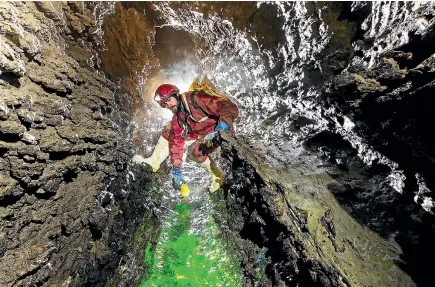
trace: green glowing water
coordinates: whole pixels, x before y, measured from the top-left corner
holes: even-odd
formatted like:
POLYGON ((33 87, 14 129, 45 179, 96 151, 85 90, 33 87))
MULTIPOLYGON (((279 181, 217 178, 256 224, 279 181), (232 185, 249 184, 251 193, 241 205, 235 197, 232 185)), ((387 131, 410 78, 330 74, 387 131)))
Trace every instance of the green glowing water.
POLYGON ((211 217, 209 216, 206 223, 201 225, 201 230, 191 230, 192 212, 192 207, 187 203, 180 203, 175 208, 174 212, 168 217, 164 226, 158 242, 156 246, 148 245, 145 251, 145 263, 148 268, 148 271, 139 287, 164 286, 190 286, 194 287, 201 286, 211 286, 216 287, 223 286, 241 286, 240 269, 238 265, 232 257, 227 253, 225 248, 219 239, 219 234, 218 229, 211 217))

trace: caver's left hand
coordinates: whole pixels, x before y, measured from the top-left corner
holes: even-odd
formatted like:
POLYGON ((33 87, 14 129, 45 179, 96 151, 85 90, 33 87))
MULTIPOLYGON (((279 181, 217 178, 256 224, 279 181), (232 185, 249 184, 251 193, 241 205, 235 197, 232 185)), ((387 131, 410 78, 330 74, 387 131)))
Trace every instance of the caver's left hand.
POLYGON ((177 167, 172 167, 171 173, 173 178, 173 187, 178 190, 181 190, 181 185, 184 184, 185 184, 185 182, 181 172, 181 169, 177 167))

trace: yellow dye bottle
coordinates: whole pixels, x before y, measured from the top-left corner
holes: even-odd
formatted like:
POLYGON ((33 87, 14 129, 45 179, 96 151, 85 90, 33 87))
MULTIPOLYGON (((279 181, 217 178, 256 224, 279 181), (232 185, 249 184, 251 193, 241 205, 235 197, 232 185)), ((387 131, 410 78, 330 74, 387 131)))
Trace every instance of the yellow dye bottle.
POLYGON ((190 191, 189 186, 188 188, 187 184, 181 184, 181 186, 180 190, 181 196, 185 197, 189 195, 190 191))

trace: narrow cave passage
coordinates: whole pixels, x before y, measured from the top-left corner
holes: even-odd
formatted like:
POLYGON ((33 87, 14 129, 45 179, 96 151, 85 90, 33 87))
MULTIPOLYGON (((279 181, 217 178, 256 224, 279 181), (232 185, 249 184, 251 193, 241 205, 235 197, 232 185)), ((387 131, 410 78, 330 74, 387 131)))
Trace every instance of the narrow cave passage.
MULTIPOLYGON (((339 87, 341 83, 334 82, 347 66, 357 59, 364 59, 369 67, 376 56, 358 55, 363 51, 352 48, 352 42, 364 36, 360 26, 365 19, 350 11, 350 6, 340 4, 327 6, 319 19, 309 13, 319 8, 318 4, 307 4, 308 14, 298 19, 291 11, 301 8, 290 4, 286 6, 239 4, 231 6, 222 3, 191 5, 184 3, 177 5, 157 5, 157 9, 138 3, 125 4, 126 8, 145 9, 147 19, 153 22, 155 27, 155 42, 152 47, 159 66, 150 70, 143 90, 143 99, 150 101, 157 86, 163 83, 174 84, 185 91, 198 74, 204 73, 236 102, 241 109, 240 126, 237 133, 239 140, 247 140, 252 148, 265 158, 264 162, 273 165, 280 177, 272 177, 284 189, 307 189, 313 183, 289 176, 288 169, 299 170, 303 175, 312 172, 319 175, 325 173, 334 178, 315 188, 332 193, 345 212, 339 211, 331 212, 335 203, 317 218, 336 252, 345 253, 346 248, 358 248, 351 237, 344 239, 347 243, 336 243, 336 220, 347 212, 360 224, 379 234, 379 248, 391 249, 395 261, 399 262, 394 268, 410 275, 418 285, 429 286, 432 279, 426 276, 433 267, 433 262, 421 269, 415 261, 414 252, 427 249, 431 255, 435 251, 426 242, 434 236, 434 219, 413 202, 412 192, 426 188, 416 186, 411 174, 417 170, 405 165, 413 160, 403 158, 399 168, 396 163, 385 157, 388 150, 377 154, 377 139, 363 132, 365 128, 372 125, 373 120, 363 114, 368 108, 361 104, 361 112, 343 111, 342 99, 331 100, 344 92, 332 86, 332 92, 324 88, 331 82, 339 87), (306 27, 308 33, 301 33, 307 15, 317 23, 315 27, 306 27), (332 36, 328 40, 320 32, 324 24, 332 36), (394 243, 388 247, 382 247, 386 238, 394 243), (246 15, 237 15, 237 9, 246 9, 246 15), (399 206, 408 212, 405 216, 396 210, 399 206), (296 180, 291 185, 286 184, 288 176, 296 180), (359 118, 364 119, 364 124, 354 125, 359 118), (291 22, 297 29, 286 29, 291 22), (367 156, 374 153, 374 159, 367 161, 367 156), (336 106, 337 110, 328 110, 328 105, 336 106), (327 55, 327 62, 320 59, 321 55, 327 55), (409 220, 411 214, 419 219, 409 220), (304 161, 303 167, 294 168, 304 161), (374 202, 382 197, 382 203, 374 202), (307 50, 314 62, 306 55, 307 50), (405 181, 402 174, 407 174, 405 181)), ((289 262, 310 270, 309 263, 292 258, 297 255, 278 256, 271 254, 284 252, 283 235, 276 230, 264 228, 257 222, 251 223, 253 217, 272 226, 277 223, 276 210, 259 210, 253 207, 262 197, 254 196, 250 201, 246 200, 247 195, 232 187, 242 184, 237 181, 230 181, 223 192, 229 201, 234 197, 241 201, 238 206, 229 204, 218 212, 232 212, 231 208, 242 208, 239 226, 233 226, 231 231, 257 246, 246 251, 254 262, 264 252, 262 248, 275 242, 282 250, 269 251, 269 262, 262 269, 245 263, 247 255, 239 255, 244 271, 244 285, 259 279, 262 275, 245 269, 261 270, 270 282, 261 284, 276 284, 281 280, 291 285, 295 279, 308 284, 327 284, 317 279, 293 274, 289 262)), ((156 135, 152 138, 138 130, 146 154, 150 154, 149 146, 156 141, 156 135)), ((189 162, 182 170, 190 177, 195 177, 200 170, 189 162)), ((357 79, 356 85, 375 85, 369 88, 376 94, 383 90, 377 84, 357 79)), ((380 83, 390 85, 385 93, 396 88, 400 77, 389 82, 379 79, 380 83)), ((371 17, 369 7, 361 7, 361 13, 371 17)), ((159 128, 170 118, 161 116, 159 128)), ((360 282, 367 280, 355 274, 353 280, 360 282)), ((411 280, 405 274, 396 276, 401 280, 411 280)), ((426 181, 418 184, 430 184, 430 177, 426 177, 426 181)), ((294 194, 286 199, 291 202, 296 199, 294 194)), ((228 224, 220 222, 221 231, 228 224)), ((373 250, 370 258, 381 252, 373 250)), ((227 167, 226 172, 233 173, 232 167, 227 167)), ((309 226, 300 227, 311 233, 309 226)), ((328 277, 333 278, 333 273, 330 269, 328 277)), ((366 92, 358 88, 364 98, 366 92)), ((317 213, 307 208, 308 214, 317 213)), ((154 133, 160 130, 153 125, 154 133)), ((388 155, 400 162, 397 156, 388 155)), ((381 64, 379 69, 389 69, 381 64)), ((380 273, 379 279, 388 275, 380 273)), ((375 44, 372 51, 379 51, 375 44)), ((247 180, 243 174, 239 180, 247 180)), ((349 83, 349 89, 356 89, 349 83)), ((151 125, 145 118, 145 125, 151 125)), ((397 145, 393 139, 390 145, 397 145)), ((381 9, 375 5, 372 9, 381 9)), ((365 73, 357 70, 360 75, 365 73)))
POLYGON ((120 2, 0 2, 0 286, 425 286, 435 286, 435 194, 435 143, 430 131, 434 130, 435 56, 435 5, 431 2, 120 2), (157 88, 163 84, 175 85, 180 93, 156 94, 157 88), (207 85, 197 85, 183 101, 182 95, 203 75, 207 85), (181 146, 180 129, 188 135, 181 146), (195 145, 208 135, 212 140, 195 145))

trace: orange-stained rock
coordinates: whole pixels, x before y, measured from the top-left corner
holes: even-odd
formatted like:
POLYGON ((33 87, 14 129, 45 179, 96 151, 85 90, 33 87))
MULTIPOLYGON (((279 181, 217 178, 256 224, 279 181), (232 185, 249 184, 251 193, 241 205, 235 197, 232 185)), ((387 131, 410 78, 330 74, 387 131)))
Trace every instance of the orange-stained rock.
POLYGON ((120 2, 115 5, 115 13, 106 17, 103 27, 105 44, 106 49, 100 53, 102 62, 101 69, 113 80, 121 79, 122 88, 127 92, 133 95, 138 95, 139 87, 142 86, 141 77, 146 76, 153 67, 157 67, 159 64, 158 60, 154 55, 152 48, 154 42, 155 30, 152 22, 148 21, 143 14, 132 8, 125 9, 120 2))

